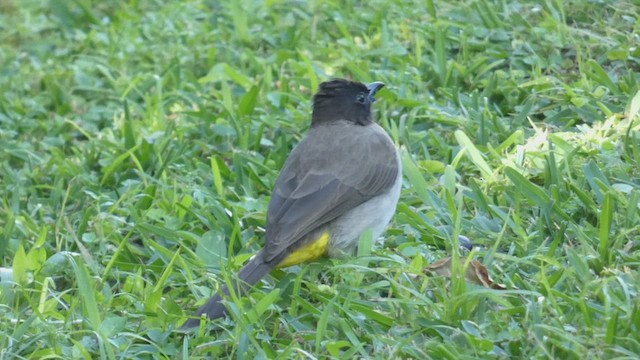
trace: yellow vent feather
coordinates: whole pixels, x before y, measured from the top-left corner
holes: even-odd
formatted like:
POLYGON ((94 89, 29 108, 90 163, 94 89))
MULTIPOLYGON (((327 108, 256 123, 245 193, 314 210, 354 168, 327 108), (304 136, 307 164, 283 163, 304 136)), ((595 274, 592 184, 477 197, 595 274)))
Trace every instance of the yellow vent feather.
POLYGON ((314 260, 325 255, 328 249, 330 238, 330 234, 327 232, 323 232, 319 238, 300 248, 294 251, 279 264, 278 263, 277 268, 283 268, 314 260))

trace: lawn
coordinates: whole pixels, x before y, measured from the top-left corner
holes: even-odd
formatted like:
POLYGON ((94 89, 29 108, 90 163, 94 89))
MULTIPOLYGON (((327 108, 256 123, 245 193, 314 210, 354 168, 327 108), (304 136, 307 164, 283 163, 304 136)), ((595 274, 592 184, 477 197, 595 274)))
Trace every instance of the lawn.
POLYGON ((640 349, 640 5, 636 0, 452 1, 184 1, 0 0, 0 359, 85 358, 127 359, 224 358, 249 359, 405 358, 424 359, 638 359, 640 349), (337 77, 386 83, 375 105, 378 120, 402 149, 405 178, 398 210, 380 245, 361 246, 359 257, 325 260, 272 273, 247 297, 229 299, 230 316, 184 335, 177 327, 262 246, 269 193, 288 152, 308 131, 312 96, 321 81, 337 77), (502 291, 462 279, 472 259, 481 262, 502 291), (424 271, 433 261, 453 256, 453 277, 424 271), (474 244, 471 252, 459 246, 461 234, 474 244))

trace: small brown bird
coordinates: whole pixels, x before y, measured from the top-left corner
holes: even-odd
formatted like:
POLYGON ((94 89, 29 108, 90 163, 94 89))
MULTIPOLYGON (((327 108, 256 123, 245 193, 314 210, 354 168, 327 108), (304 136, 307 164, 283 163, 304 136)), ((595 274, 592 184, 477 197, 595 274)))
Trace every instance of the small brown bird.
MULTIPOLYGON (((276 268, 286 267, 313 260, 323 256, 331 257, 354 253, 361 235, 368 230, 372 231, 374 239, 379 238, 395 211, 400 192, 402 171, 399 154, 390 137, 372 118, 371 108, 375 94, 385 85, 380 82, 367 84, 340 79, 322 82, 314 97, 311 127, 307 135, 290 154, 276 181, 267 212, 266 241, 264 248, 240 270, 233 285, 243 293, 276 268)), ((182 326, 186 328, 198 326, 201 315, 214 319, 225 315, 226 309, 221 301, 222 297, 218 294, 214 296, 196 312, 197 318, 191 318, 182 326)), ((221 293, 228 294, 228 289, 224 288, 221 293)))

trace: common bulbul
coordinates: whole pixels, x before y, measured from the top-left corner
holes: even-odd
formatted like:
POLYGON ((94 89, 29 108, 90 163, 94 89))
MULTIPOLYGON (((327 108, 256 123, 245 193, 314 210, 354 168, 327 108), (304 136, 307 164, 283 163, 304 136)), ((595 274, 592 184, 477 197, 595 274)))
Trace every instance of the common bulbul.
MULTIPOLYGON (((371 109, 375 94, 385 85, 379 81, 368 85, 343 79, 337 79, 321 83, 313 99, 313 110, 310 130, 305 137, 290 153, 275 183, 267 213, 265 246, 239 272, 233 281, 234 287, 244 293, 275 268, 287 267, 316 259, 323 256, 337 256, 355 253, 361 234, 370 229, 375 240, 379 237, 395 212, 400 193, 402 172, 399 154, 391 138, 373 119, 371 109)), ((224 316, 227 310, 221 301, 222 297, 219 293, 196 311, 197 318, 190 318, 182 327, 186 328, 198 326, 202 313, 211 319, 224 316)), ((225 287, 221 292, 226 296, 230 291, 225 287)))

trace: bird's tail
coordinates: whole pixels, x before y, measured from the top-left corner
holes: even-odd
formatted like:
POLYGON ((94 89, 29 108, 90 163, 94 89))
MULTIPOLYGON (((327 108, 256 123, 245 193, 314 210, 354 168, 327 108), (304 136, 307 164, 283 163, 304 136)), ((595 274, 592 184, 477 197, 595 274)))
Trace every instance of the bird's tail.
MULTIPOLYGON (((236 279, 232 279, 232 283, 235 290, 239 295, 244 295, 248 290, 273 269, 273 265, 264 262, 262 252, 260 252, 247 263, 239 272, 236 279)), ((198 317, 189 319, 182 327, 183 329, 195 327, 199 326, 201 314, 205 314, 210 319, 215 319, 226 315, 227 310, 221 301, 222 299, 221 294, 216 294, 194 313, 198 317)), ((225 286, 221 291, 225 295, 229 295, 229 289, 225 286)))

